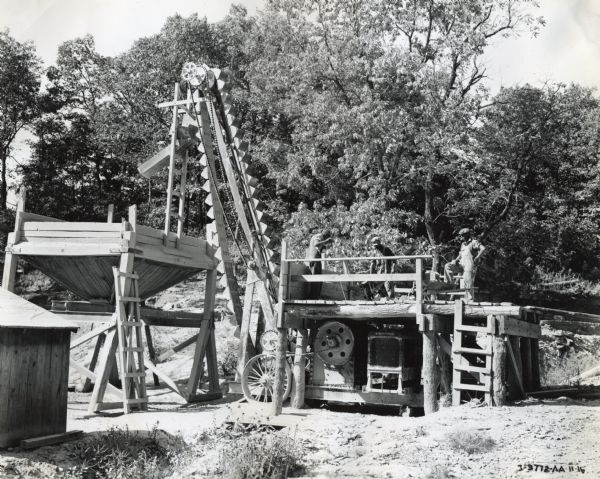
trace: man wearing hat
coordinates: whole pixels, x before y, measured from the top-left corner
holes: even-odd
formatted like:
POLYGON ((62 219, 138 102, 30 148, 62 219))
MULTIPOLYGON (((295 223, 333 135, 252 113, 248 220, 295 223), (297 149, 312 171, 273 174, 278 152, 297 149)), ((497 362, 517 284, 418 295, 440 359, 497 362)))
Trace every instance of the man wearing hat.
POLYGON ((469 296, 472 296, 472 291, 474 287, 474 281, 477 267, 480 258, 485 250, 485 247, 476 239, 472 237, 472 231, 468 228, 462 228, 458 233, 461 243, 460 251, 457 257, 445 265, 444 270, 445 282, 455 282, 454 275, 462 272, 465 290, 470 290, 469 296))
MULTIPOLYGON (((395 270, 396 261, 391 259, 385 260, 380 260, 375 259, 371 261, 369 274, 393 274, 395 270)), ((393 251, 388 247, 382 244, 380 237, 375 236, 370 241, 375 253, 384 257, 394 256, 393 251)), ((388 297, 390 299, 394 298, 394 286, 393 282, 387 281, 383 283, 388 297)), ((365 293, 368 299, 373 299, 373 294, 370 286, 368 283, 364 285, 365 289, 365 293)))
MULTIPOLYGON (((306 257, 309 259, 318 259, 322 257, 322 251, 327 247, 329 243, 333 241, 330 230, 325 230, 322 232, 313 234, 310 239, 306 257)), ((309 283, 308 299, 319 299, 321 294, 322 287, 322 283, 309 283)), ((322 270, 322 261, 309 261, 308 265, 312 274, 321 274, 322 270)))

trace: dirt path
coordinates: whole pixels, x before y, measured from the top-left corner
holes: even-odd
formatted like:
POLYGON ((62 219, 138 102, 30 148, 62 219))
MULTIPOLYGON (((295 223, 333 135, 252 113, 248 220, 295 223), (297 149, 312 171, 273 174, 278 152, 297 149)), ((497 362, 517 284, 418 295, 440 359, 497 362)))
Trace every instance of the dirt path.
MULTIPOLYGON (((540 477, 581 478, 600 478, 600 401, 583 402, 560 399, 552 401, 530 400, 514 406, 497 408, 465 406, 445 409, 438 413, 420 418, 391 416, 313 409, 301 423, 286 431, 302 446, 306 477, 337 478, 536 478, 540 477), (470 448, 483 450, 469 453, 470 448)), ((175 396, 161 393, 160 402, 153 405, 148 412, 128 415, 86 415, 86 397, 76 398, 69 405, 68 429, 81 429, 88 433, 105 431, 113 427, 147 431, 156 426, 170 437, 182 437, 187 443, 194 443, 198 434, 207 433, 222 425, 228 416, 228 405, 222 401, 190 406, 182 405, 175 396)), ((0 477, 44 477, 69 466, 69 444, 30 451, 0 451, 0 477)), ((210 477, 216 450, 202 457, 184 471, 182 477, 210 477)))

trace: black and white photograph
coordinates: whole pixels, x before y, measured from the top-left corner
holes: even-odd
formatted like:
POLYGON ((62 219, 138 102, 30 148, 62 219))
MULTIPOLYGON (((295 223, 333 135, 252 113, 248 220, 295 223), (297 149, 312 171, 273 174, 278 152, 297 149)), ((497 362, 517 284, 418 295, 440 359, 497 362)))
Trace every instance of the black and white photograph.
POLYGON ((600 0, 0 0, 0 479, 309 479, 515 479, 600 478, 600 0))

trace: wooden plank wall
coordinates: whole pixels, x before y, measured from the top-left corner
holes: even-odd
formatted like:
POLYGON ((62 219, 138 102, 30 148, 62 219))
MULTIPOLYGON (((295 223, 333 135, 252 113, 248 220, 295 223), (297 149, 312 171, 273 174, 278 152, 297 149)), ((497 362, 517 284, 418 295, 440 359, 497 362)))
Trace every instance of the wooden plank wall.
POLYGON ((58 433, 66 432, 67 395, 70 330, 5 328, 0 335, 0 390, 2 394, 2 404, 0 408, 0 447, 10 447, 18 444, 21 439, 58 433))

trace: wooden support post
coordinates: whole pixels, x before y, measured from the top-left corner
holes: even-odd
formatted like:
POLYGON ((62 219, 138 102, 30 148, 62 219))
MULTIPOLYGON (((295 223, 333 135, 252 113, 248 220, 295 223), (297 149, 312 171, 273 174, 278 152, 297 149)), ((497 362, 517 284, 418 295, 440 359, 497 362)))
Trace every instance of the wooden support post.
POLYGON ((240 341, 238 351, 238 362, 236 370, 236 380, 241 381, 243 370, 250 358, 256 354, 255 348, 251 338, 250 331, 254 296, 258 279, 254 271, 248 268, 247 273, 246 288, 243 309, 242 322, 240 330, 240 341))
POLYGON ((423 357, 422 374, 423 390, 424 410, 426 415, 438 411, 438 403, 437 390, 439 382, 438 371, 436 364, 437 351, 436 350, 436 332, 423 332, 423 357))
POLYGON ((192 368, 188 382, 187 388, 188 400, 191 400, 194 396, 199 383, 203 368, 203 364, 209 337, 213 332, 211 329, 211 322, 213 317, 217 284, 217 270, 209 270, 207 273, 205 289, 205 295, 203 317, 204 321, 202 323, 199 334, 197 339, 192 368))
POLYGON ((308 340, 308 331, 304 328, 297 328, 296 345, 293 369, 294 386, 292 400, 292 408, 300 409, 304 406, 305 394, 306 358, 306 352, 308 340))
POLYGON ((521 370, 520 351, 513 345, 518 343, 518 338, 514 338, 508 337, 506 343, 507 349, 512 367, 508 376, 509 380, 512 378, 512 382, 509 383, 510 391, 513 398, 523 398, 525 394, 524 388, 522 382, 521 370), (516 386, 512 386, 514 382, 516 386), (516 395, 514 391, 518 391, 516 395), (518 359, 516 354, 516 353, 518 353, 518 359))
MULTIPOLYGON (((455 329, 453 337, 453 351, 462 348, 462 333, 456 329, 457 325, 462 325, 463 309, 464 302, 459 299, 455 301, 454 318, 454 325, 455 329)), ((461 390, 454 387, 461 383, 461 371, 456 367, 461 358, 460 354, 453 354, 453 382, 452 405, 455 406, 459 406, 461 402, 461 390)))
POLYGON ((288 290, 289 263, 287 263, 287 245, 286 241, 282 241, 281 252, 281 261, 279 291, 278 297, 277 312, 278 340, 276 351, 275 366, 275 378, 273 390, 272 415, 276 416, 281 414, 282 408, 283 397, 285 386, 285 365, 287 349, 287 329, 285 326, 285 302, 288 290))
MULTIPOLYGON (((94 349, 88 354, 88 359, 87 363, 89 364, 88 369, 93 372, 96 367, 97 362, 99 354, 106 338, 106 334, 102 333, 97 337, 94 349)), ((82 378, 76 388, 77 392, 89 393, 92 389, 92 383, 90 377, 82 377, 82 378)))
MULTIPOLYGON (((15 288, 18 256, 11 252, 5 252, 4 267, 2 282, 2 288, 13 293, 15 288)), ((19 242, 20 238, 20 233, 22 226, 22 216, 25 206, 26 190, 21 189, 17 204, 14 233, 8 235, 7 248, 19 242)))
POLYGON ((206 355, 207 370, 209 383, 209 393, 221 393, 219 382, 218 366, 216 344, 215 336, 214 315, 210 322, 210 332, 207 344, 206 355))
POLYGON ((108 332, 100 355, 97 378, 94 387, 90 401, 88 411, 91 414, 99 410, 99 403, 101 403, 104 396, 111 371, 115 360, 115 356, 117 348, 117 330, 113 329, 108 332))
POLYGON ((521 351, 523 370, 523 385, 526 392, 532 390, 532 360, 530 339, 523 337, 520 339, 521 347, 521 351))
POLYGON ((423 301, 423 258, 416 258, 416 266, 415 273, 416 277, 415 288, 415 306, 416 320, 419 325, 423 319, 422 315, 423 313, 423 309, 422 305, 423 301))
POLYGON ((280 415, 282 411, 283 397, 285 389, 285 367, 287 348, 287 328, 278 328, 278 339, 275 354, 275 376, 272 401, 272 409, 271 414, 274 416, 280 415))
MULTIPOLYGON (((167 190, 167 198, 165 216, 165 227, 164 232, 165 242, 170 230, 172 210, 171 209, 173 197, 173 191, 174 175, 177 143, 178 112, 179 108, 176 104, 172 109, 172 121, 171 130, 172 134, 169 159, 169 172, 167 190)), ((179 98, 180 90, 179 83, 175 83, 174 100, 176 103, 179 98)))
POLYGON ((507 392, 507 374, 506 367, 507 359, 505 337, 501 336, 492 336, 492 385, 493 403, 497 406, 502 406, 506 404, 507 392))
MULTIPOLYGON (((438 346, 438 361, 440 368, 440 382, 443 393, 451 402, 452 388, 452 376, 451 347, 449 335, 439 333, 436 338, 438 346), (444 348, 446 345, 446 351, 444 348)), ((447 406, 444 401, 443 406, 447 406)))
POLYGON ((112 203, 108 205, 107 219, 107 223, 111 223, 113 222, 114 214, 114 203, 113 205, 112 203))
MULTIPOLYGON (((144 330, 146 338, 146 342, 148 350, 148 354, 150 359, 152 363, 156 364, 156 356, 154 347, 151 334, 150 326, 144 323, 144 330)), ((158 387, 160 385, 159 378, 156 374, 153 374, 154 385, 158 387)))
POLYGON ((540 372, 539 353, 539 340, 531 338, 530 340, 531 360, 531 368, 532 382, 531 387, 532 391, 536 391, 540 390, 541 384, 540 372))
POLYGON ((519 399, 524 398, 524 389, 522 371, 522 363, 520 343, 520 337, 508 336, 508 340, 510 344, 509 353, 513 366, 509 371, 508 377, 509 389, 512 398, 519 399))

